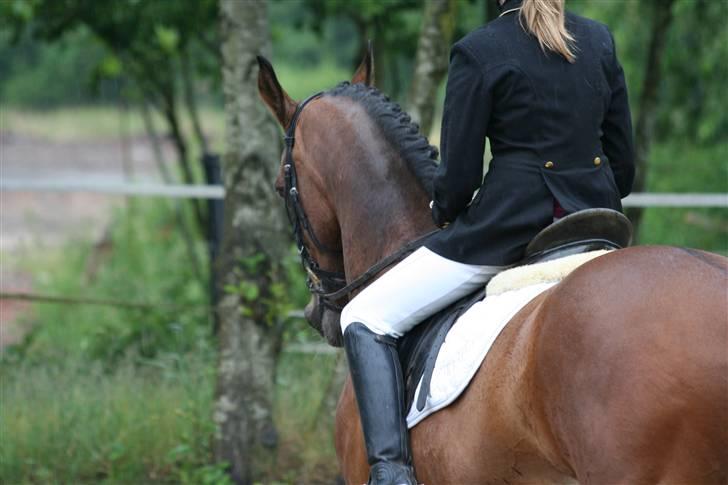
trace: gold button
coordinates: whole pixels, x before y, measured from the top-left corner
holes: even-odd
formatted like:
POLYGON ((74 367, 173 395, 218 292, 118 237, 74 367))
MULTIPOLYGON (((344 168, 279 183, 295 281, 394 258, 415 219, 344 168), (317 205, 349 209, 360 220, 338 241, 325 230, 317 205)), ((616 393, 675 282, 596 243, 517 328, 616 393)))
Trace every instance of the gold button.
POLYGON ((554 165, 555 164, 551 161, 547 161, 544 166, 546 168, 552 168, 554 165))
POLYGON ((600 157, 596 157, 593 162, 595 166, 599 166, 601 164, 601 160, 600 157))

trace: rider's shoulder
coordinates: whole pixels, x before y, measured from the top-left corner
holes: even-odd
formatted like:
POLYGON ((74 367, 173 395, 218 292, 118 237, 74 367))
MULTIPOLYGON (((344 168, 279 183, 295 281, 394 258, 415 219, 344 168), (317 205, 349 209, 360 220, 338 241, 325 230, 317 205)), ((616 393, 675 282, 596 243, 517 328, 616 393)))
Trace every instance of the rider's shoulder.
POLYGON ((605 24, 596 20, 575 14, 573 12, 567 11, 565 20, 567 29, 571 31, 577 28, 580 34, 582 32, 593 38, 603 41, 611 41, 612 34, 608 26, 605 24))
POLYGON ((465 52, 483 66, 494 61, 503 55, 506 51, 502 44, 504 40, 499 29, 492 26, 493 21, 480 27, 470 32, 459 40, 453 46, 453 52, 465 52))

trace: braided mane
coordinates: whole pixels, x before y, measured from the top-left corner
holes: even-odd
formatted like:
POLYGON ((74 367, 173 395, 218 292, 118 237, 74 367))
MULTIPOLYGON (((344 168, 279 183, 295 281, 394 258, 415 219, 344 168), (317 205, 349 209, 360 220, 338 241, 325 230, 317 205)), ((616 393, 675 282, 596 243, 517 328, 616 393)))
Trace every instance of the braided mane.
POLYGON ((381 129, 387 141, 397 150, 409 169, 429 196, 432 197, 432 181, 437 167, 438 149, 430 144, 426 137, 420 133, 418 125, 412 121, 410 116, 402 110, 400 105, 392 101, 376 88, 357 83, 342 82, 324 94, 332 96, 344 96, 360 104, 372 119, 381 129))

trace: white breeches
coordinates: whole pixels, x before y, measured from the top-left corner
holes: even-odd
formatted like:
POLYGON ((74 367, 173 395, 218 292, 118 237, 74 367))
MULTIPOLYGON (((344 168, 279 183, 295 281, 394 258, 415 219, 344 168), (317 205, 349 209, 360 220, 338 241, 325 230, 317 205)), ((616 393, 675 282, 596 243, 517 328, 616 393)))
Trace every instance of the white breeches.
POLYGON ((343 332, 352 323, 359 322, 375 333, 399 338, 429 316, 475 290, 505 267, 469 265, 450 260, 422 247, 396 265, 353 298, 343 309, 340 320, 343 332))

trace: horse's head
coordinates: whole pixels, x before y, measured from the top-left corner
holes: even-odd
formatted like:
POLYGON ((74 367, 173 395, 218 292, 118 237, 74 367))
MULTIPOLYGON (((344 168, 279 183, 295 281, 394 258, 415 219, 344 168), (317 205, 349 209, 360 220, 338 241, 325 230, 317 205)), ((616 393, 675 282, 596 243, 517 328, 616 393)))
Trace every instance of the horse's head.
MULTIPOLYGON (((331 121, 341 117, 340 113, 327 103, 316 100, 294 121, 298 105, 282 88, 272 66, 266 59, 259 57, 258 87, 260 96, 284 130, 291 131, 291 123, 295 123, 290 134, 296 139, 289 155, 287 146, 282 156, 280 169, 275 182, 275 190, 284 198, 295 229, 298 224, 299 245, 306 252, 312 264, 320 270, 320 274, 309 273, 309 285, 315 285, 326 290, 326 281, 320 282, 322 274, 343 274, 345 270, 342 249, 343 242, 333 199, 335 188, 330 186, 332 178, 329 172, 341 170, 338 166, 327 165, 322 153, 330 153, 332 148, 331 139, 337 135, 326 130, 332 125, 331 121), (291 199, 290 174, 287 181, 286 165, 291 160, 295 161, 294 173, 296 194, 301 194, 296 203, 291 199), (300 204, 298 214, 296 204, 300 204)), ((314 292, 305 310, 305 316, 311 326, 315 329, 333 346, 341 346, 340 311, 324 303, 319 295, 314 292)), ((371 85, 373 80, 373 56, 370 48, 350 82, 371 85)))

